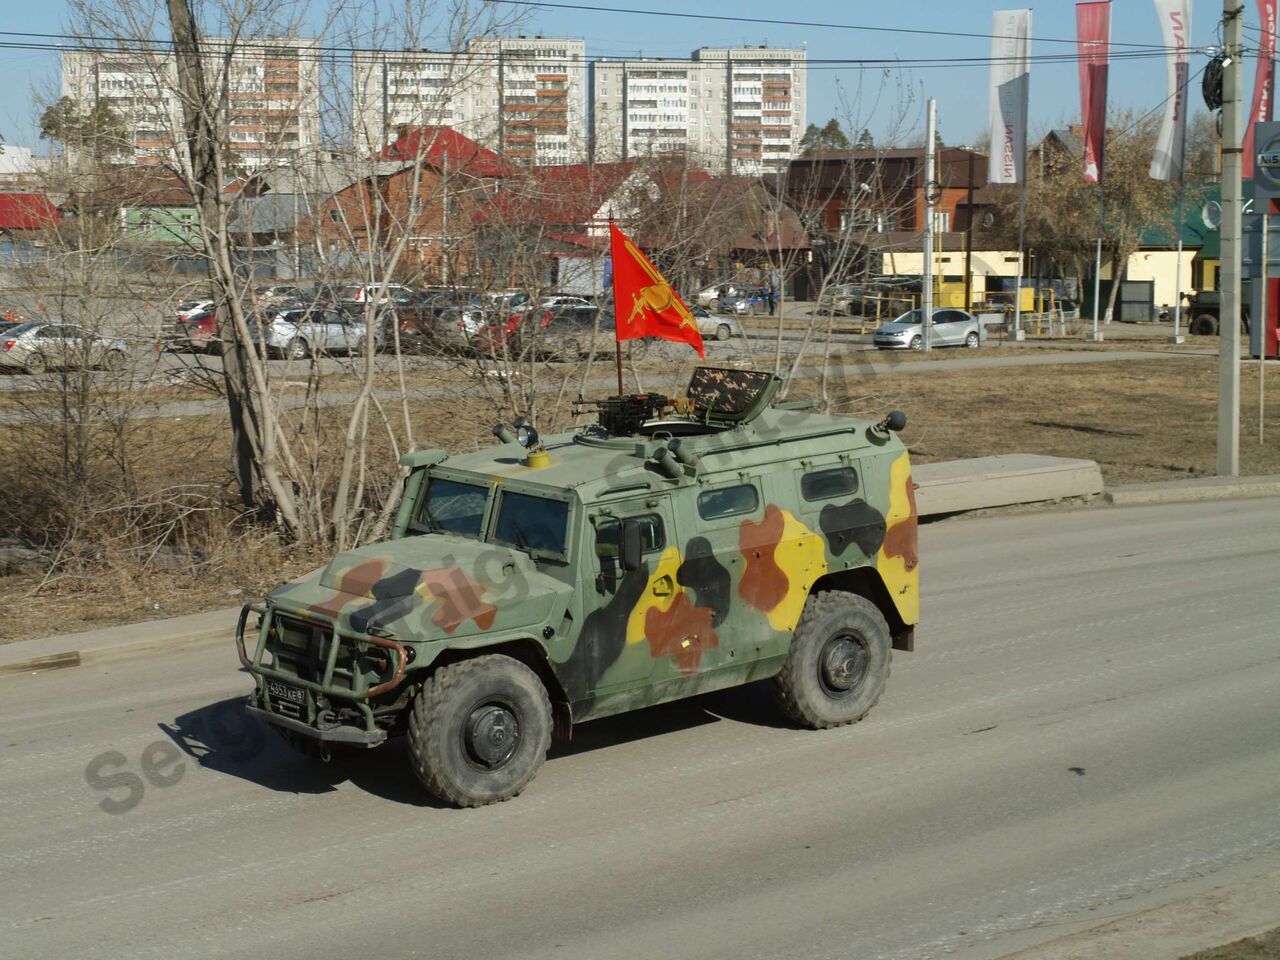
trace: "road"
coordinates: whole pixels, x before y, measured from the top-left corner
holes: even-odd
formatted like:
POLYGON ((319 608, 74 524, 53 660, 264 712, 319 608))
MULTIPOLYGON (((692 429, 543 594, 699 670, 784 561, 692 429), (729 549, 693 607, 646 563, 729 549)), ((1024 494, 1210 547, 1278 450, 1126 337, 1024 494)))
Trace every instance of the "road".
POLYGON ((240 728, 236 702, 249 688, 229 646, 1 680, 0 956, 16 958, 376 957, 527 958, 988 958, 1210 887, 1244 871, 1280 867, 1280 582, 1276 574, 1280 499, 1160 507, 1109 508, 948 521, 922 529, 923 618, 916 654, 898 654, 885 698, 864 723, 819 734, 786 727, 760 685, 582 726, 570 746, 559 746, 523 797, 495 807, 465 812, 435 807, 416 785, 399 748, 324 767, 294 756, 255 727, 240 728), (134 787, 91 789, 85 769, 111 750, 96 772, 134 774, 134 787), (133 808, 111 815, 98 806, 111 799, 133 808), (137 778, 145 766, 162 787, 137 778))

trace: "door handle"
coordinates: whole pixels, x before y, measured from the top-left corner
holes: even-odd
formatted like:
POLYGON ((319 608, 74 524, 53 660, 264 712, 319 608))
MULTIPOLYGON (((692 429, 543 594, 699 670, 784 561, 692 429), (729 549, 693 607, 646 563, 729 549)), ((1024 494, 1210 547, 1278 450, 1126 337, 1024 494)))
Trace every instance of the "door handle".
POLYGON ((670 596, 673 591, 673 582, 670 576, 665 575, 654 581, 652 588, 652 593, 656 596, 670 596))

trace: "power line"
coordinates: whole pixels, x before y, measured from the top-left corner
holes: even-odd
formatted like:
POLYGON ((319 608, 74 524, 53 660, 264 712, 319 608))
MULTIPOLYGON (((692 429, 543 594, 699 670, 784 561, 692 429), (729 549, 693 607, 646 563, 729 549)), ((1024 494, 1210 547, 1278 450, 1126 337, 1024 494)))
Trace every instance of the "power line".
MULTIPOLYGON (((774 26, 787 26, 928 36, 981 39, 1012 39, 1008 36, 979 33, 810 21, 652 10, 633 8, 617 8, 586 4, 547 2, 543 0, 485 0, 490 3, 505 3, 515 6, 685 19, 704 20, 774 26)), ((1110 45, 1165 51, 1172 51, 1178 48, 1164 45, 1118 42, 1113 40, 1110 45)), ((1079 39, 1032 37, 1035 42, 1077 44, 1079 39)))

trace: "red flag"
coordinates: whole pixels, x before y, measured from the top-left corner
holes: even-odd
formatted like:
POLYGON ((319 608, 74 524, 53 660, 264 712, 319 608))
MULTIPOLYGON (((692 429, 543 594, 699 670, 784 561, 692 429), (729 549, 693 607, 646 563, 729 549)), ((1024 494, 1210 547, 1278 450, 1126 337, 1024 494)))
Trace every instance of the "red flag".
POLYGON ((643 253, 614 225, 610 223, 612 271, 614 292, 616 334, 618 341, 651 336, 671 341, 688 343, 696 349, 700 357, 705 357, 702 339, 696 320, 687 307, 643 253))
POLYGON ((1084 181, 1090 183, 1098 183, 1104 160, 1109 43, 1110 0, 1100 2, 1081 2, 1076 4, 1079 73, 1084 157, 1084 181))
POLYGON ((1276 41, 1276 0, 1257 0, 1261 30, 1252 105, 1242 146, 1242 179, 1252 179, 1255 159, 1255 122, 1269 122, 1272 118, 1272 102, 1274 90, 1274 64, 1276 41))

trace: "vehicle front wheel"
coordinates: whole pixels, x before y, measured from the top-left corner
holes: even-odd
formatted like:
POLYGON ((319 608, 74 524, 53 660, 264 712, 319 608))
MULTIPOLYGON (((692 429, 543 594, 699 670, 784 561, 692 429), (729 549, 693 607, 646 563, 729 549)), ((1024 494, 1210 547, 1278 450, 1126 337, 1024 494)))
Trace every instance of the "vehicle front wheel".
POLYGON ((1217 318, 1208 313, 1195 316, 1192 320, 1190 326, 1190 332, 1194 335, 1208 336, 1215 335, 1218 331, 1218 323, 1217 318))
POLYGON ((416 774, 433 796, 460 807, 473 807, 503 801, 519 794, 532 779, 545 758, 550 742, 552 723, 551 705, 546 689, 535 673, 521 662, 502 655, 486 655, 442 667, 425 681, 411 709, 408 732, 411 761, 416 774))
POLYGON ((719 324, 716 329, 715 334, 715 339, 722 342, 730 339, 732 331, 728 324, 719 324))
POLYGON ((799 725, 818 730, 861 720, 878 701, 890 673, 891 645, 888 625, 876 605, 862 596, 841 592, 824 591, 810 596, 796 628, 786 660, 774 680, 776 697, 785 714, 799 725))
POLYGON ((285 349, 285 355, 287 359, 296 360, 306 359, 310 352, 309 347, 305 340, 299 337, 295 337, 289 341, 285 349))
POLYGON ((976 332, 970 332, 965 339, 965 346, 970 349, 978 349, 980 342, 979 334, 976 332))
POLYGON ((48 364, 46 359, 42 354, 36 353, 32 353, 26 360, 24 364, 24 369, 26 373, 33 375, 39 375, 45 373, 48 369, 48 364))
POLYGON ((125 356, 122 351, 113 349, 108 351, 104 357, 102 363, 103 369, 111 373, 116 374, 120 373, 123 369, 125 365, 125 356))
POLYGON ((917 351, 921 351, 923 348, 923 339, 921 335, 912 336, 910 343, 910 349, 917 351))

